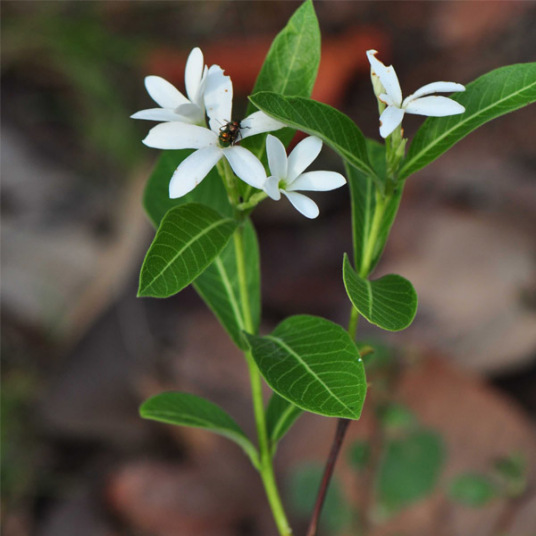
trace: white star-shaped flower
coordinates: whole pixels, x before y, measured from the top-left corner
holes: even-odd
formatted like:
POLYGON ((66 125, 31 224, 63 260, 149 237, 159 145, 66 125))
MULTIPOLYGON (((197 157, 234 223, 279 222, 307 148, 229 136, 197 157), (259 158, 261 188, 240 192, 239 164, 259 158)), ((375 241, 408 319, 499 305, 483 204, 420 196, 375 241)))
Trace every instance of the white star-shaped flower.
POLYGON ((167 122, 172 120, 194 124, 204 124, 205 118, 204 94, 208 70, 204 62, 202 51, 196 47, 190 52, 185 69, 185 86, 188 99, 179 90, 166 80, 158 76, 146 76, 145 85, 150 96, 160 107, 140 111, 132 115, 132 118, 167 122))
POLYGON ((272 199, 279 200, 282 192, 296 209, 305 216, 309 218, 316 218, 319 213, 318 205, 308 197, 297 192, 297 190, 308 191, 327 191, 335 189, 344 185, 347 181, 340 173, 328 171, 316 171, 304 172, 307 167, 316 159, 322 147, 322 142, 319 138, 312 136, 306 138, 297 144, 288 157, 284 146, 278 138, 268 134, 266 142, 267 155, 271 176, 267 178, 263 189, 272 199))
POLYGON ((169 187, 170 198, 178 198, 184 196, 198 185, 222 157, 226 158, 235 174, 242 180, 255 188, 262 189, 266 176, 264 168, 259 159, 248 150, 235 144, 239 140, 257 134, 279 129, 286 126, 259 111, 252 114, 240 122, 231 122, 233 89, 230 77, 225 75, 219 66, 213 64, 208 71, 204 96, 204 102, 209 121, 209 128, 177 121, 162 123, 152 128, 143 142, 150 147, 162 149, 198 149, 180 164, 172 176, 169 187))
POLYGON ((371 66, 372 78, 377 77, 386 92, 378 96, 379 100, 388 105, 380 117, 380 134, 384 139, 391 134, 401 123, 405 113, 437 117, 441 117, 463 113, 465 109, 462 105, 449 98, 432 94, 440 92, 457 92, 464 91, 465 87, 459 83, 439 81, 425 85, 403 100, 400 85, 395 71, 392 66, 386 66, 374 56, 378 52, 374 50, 367 50, 367 56, 371 66))

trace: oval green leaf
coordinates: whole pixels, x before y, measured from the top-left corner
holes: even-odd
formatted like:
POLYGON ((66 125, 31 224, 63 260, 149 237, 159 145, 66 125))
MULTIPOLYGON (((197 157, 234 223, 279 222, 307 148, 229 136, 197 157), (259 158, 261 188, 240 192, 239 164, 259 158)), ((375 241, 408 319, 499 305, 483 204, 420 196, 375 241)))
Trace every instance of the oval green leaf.
POLYGON ((345 253, 343 265, 343 278, 347 294, 350 300, 359 313, 371 323, 383 329, 391 331, 397 331, 407 328, 415 317, 418 302, 416 293, 411 283, 401 276, 393 274, 387 275, 373 281, 360 277, 351 266, 345 253))
MULTIPOLYGON (((197 202, 208 206, 224 216, 232 217, 233 212, 221 179, 215 167, 192 192, 179 199, 169 199, 168 191, 170 178, 177 167, 192 151, 181 150, 179 151, 163 151, 148 181, 144 195, 144 207, 151 220, 157 228, 169 209, 191 202, 197 202)), ((243 349, 246 344, 242 335, 244 325, 236 276, 236 254, 234 241, 231 240, 213 262, 193 283, 195 289, 215 315, 236 344, 243 349)), ((248 219, 244 225, 245 257, 250 308, 254 326, 257 332, 260 321, 260 299, 259 250, 255 230, 248 219)))
POLYGON ((442 439, 439 434, 431 430, 420 429, 404 437, 388 440, 378 471, 376 489, 379 505, 385 516, 390 516, 403 508, 425 497, 432 492, 438 481, 445 458, 445 449, 442 439))
MULTIPOLYGON (((320 44, 321 38, 319 26, 312 1, 308 0, 301 5, 292 16, 285 27, 274 39, 258 76, 252 93, 257 93, 261 91, 272 91, 282 95, 307 96, 311 94, 317 74, 320 61, 320 44)), ((251 102, 248 108, 248 115, 256 110, 251 102)))
POLYGON ((450 97, 467 108, 463 114, 440 118, 428 118, 419 129, 412 142, 405 160, 399 174, 400 178, 405 178, 419 170, 442 154, 468 134, 483 124, 495 118, 518 109, 536 101, 536 62, 506 66, 487 73, 466 86, 466 92, 456 94, 450 97))
POLYGON ((258 466, 258 457, 256 449, 240 427, 232 417, 217 405, 201 397, 192 394, 177 392, 166 392, 152 397, 143 403, 140 409, 140 415, 144 418, 175 425, 199 428, 205 429, 228 438, 238 444, 246 453, 257 468, 258 466))
MULTIPOLYGON (((310 97, 316 79, 320 60, 320 47, 321 37, 318 22, 312 1, 307 0, 297 9, 281 32, 274 39, 258 76, 252 93, 264 91, 272 91, 281 95, 300 96, 310 97)), ((260 158, 264 156, 266 134, 246 138, 242 144, 260 158)), ((284 128, 273 133, 286 145, 291 141, 295 131, 289 128, 284 128)), ((248 105, 247 115, 251 114, 258 108, 250 101, 248 105)))
POLYGON ((348 116, 328 105, 305 97, 287 97, 271 92, 259 92, 250 97, 251 102, 257 107, 272 117, 290 126, 320 138, 350 164, 373 178, 377 178, 377 174, 371 166, 367 152, 365 137, 355 123, 348 116))
POLYGON ((352 419, 359 419, 366 394, 366 383, 364 367, 354 342, 342 327, 323 318, 305 315, 289 317, 278 325, 272 334, 263 337, 247 335, 253 357, 261 373, 270 387, 278 394, 303 410, 322 415, 352 419))
POLYGON ((191 203, 173 208, 167 212, 147 253, 141 269, 138 296, 168 297, 177 293, 191 283, 206 269, 225 246, 232 235, 237 225, 234 220, 222 217, 209 207, 195 203, 191 203))

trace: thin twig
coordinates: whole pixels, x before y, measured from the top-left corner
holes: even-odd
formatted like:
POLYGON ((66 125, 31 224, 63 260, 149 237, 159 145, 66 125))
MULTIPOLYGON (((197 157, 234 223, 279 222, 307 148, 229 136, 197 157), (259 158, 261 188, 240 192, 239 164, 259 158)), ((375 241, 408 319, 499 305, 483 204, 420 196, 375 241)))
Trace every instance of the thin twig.
POLYGON ((307 536, 315 536, 320 516, 331 478, 333 474, 334 469, 344 438, 348 426, 351 421, 347 419, 338 418, 337 428, 329 455, 325 467, 323 476, 312 515, 309 527, 307 532, 307 536))

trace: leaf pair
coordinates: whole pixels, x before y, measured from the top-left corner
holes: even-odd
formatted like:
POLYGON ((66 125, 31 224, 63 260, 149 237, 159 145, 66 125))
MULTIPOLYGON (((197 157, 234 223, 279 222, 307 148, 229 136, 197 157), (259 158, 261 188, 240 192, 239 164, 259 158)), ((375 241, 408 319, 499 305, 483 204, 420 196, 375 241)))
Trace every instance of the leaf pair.
MULTIPOLYGON (((304 410, 322 415, 356 419, 360 417, 366 393, 366 383, 364 367, 354 342, 342 327, 322 318, 304 315, 291 317, 285 320, 269 335, 263 337, 247 334, 252 356, 266 381, 275 392, 266 410, 267 432, 274 452, 278 442, 304 410)), ((184 393, 163 393, 148 400, 141 406, 141 415, 147 418, 173 424, 207 429, 231 439, 242 448, 258 468, 257 451, 236 422, 223 410, 214 404, 200 397, 184 393)))

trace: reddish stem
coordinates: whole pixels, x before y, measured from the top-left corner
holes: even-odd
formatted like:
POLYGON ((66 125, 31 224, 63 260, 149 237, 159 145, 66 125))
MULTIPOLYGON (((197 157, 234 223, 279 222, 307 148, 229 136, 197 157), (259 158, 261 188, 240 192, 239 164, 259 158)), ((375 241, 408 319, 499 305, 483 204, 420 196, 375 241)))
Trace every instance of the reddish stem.
POLYGON ((340 418, 338 421, 333 443, 327 460, 319 490, 308 530, 306 536, 314 536, 316 535, 318 523, 329 485, 340 450, 349 424, 350 420, 340 418))

